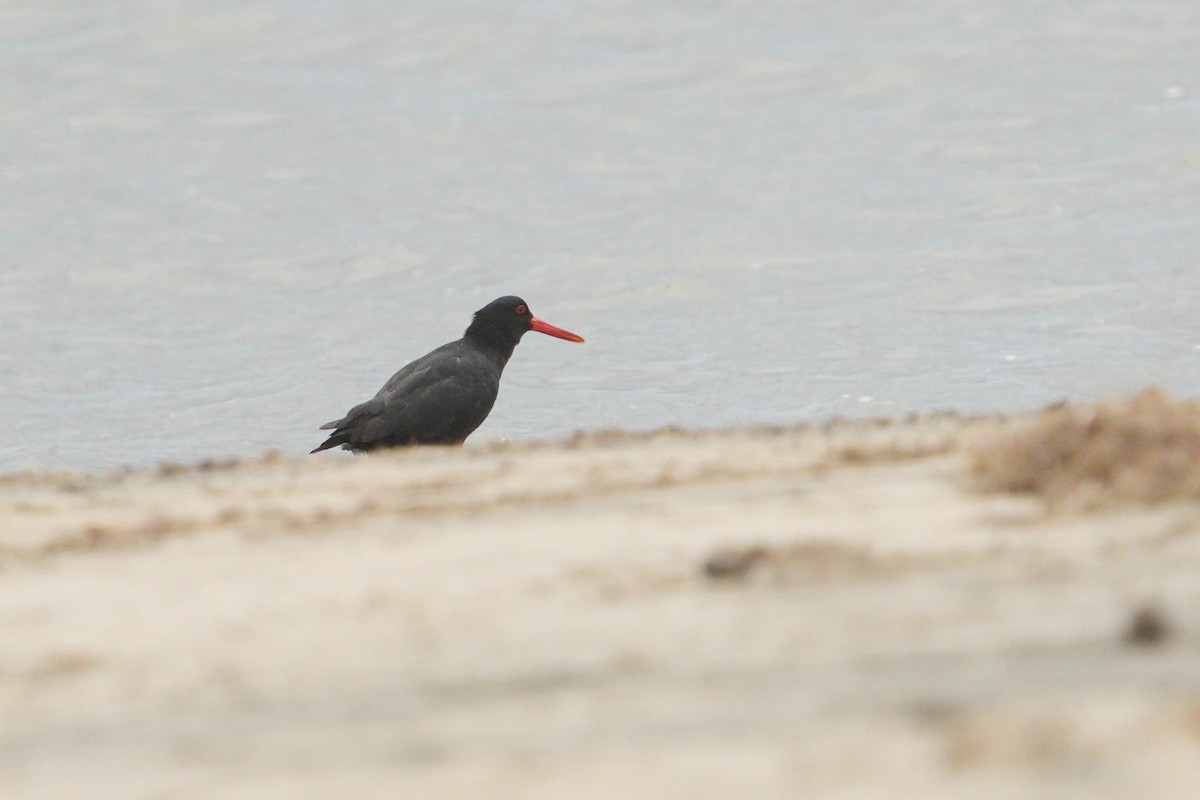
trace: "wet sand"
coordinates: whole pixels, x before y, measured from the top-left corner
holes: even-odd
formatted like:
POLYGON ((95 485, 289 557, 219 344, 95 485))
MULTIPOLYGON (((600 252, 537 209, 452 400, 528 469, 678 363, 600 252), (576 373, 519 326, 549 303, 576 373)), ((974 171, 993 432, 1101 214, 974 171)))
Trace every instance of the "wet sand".
POLYGON ((13 474, 0 480, 0 761, 5 798, 390 798, 1067 797, 1193 797, 1200 773, 1200 505, 1188 498, 1106 504, 1104 487, 1047 498, 979 476, 985 458, 1045 416, 1010 419, 943 417, 710 433, 597 434, 543 444, 407 451, 360 458, 267 458, 103 476, 13 474))

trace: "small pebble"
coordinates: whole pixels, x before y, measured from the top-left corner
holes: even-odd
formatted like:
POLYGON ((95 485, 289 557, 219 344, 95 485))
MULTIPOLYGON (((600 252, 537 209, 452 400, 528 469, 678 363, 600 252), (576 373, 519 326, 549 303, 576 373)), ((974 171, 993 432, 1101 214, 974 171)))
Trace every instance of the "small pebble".
POLYGON ((713 579, 731 579, 743 577, 757 565, 769 558, 769 552, 766 547, 760 545, 748 547, 725 548, 717 551, 704 562, 703 569, 706 576, 713 579))
POLYGON ((1170 634, 1169 625, 1162 611, 1158 607, 1148 605, 1137 608, 1131 618, 1124 636, 1126 643, 1136 646, 1155 646, 1161 644, 1170 634))

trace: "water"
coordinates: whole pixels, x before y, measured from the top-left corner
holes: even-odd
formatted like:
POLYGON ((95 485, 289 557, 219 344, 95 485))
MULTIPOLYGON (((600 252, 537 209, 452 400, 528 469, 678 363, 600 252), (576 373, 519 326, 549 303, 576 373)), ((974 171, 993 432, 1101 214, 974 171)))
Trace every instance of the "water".
POLYGON ((1064 398, 1100 398, 1150 385, 1196 394, 1200 340, 1200 137, 1200 4, 1023 0, 998 7, 942 0, 899 2, 513 2, 500 4, 267 2, 23 2, 0 1, 0 302, 1 472, 33 467, 96 470, 278 450, 302 454, 322 440, 315 427, 371 395, 398 366, 461 333, 473 311, 499 294, 521 293, 539 316, 589 338, 582 347, 530 334, 510 362, 497 407, 474 440, 551 437, 582 428, 733 425, 939 409, 1016 411, 1064 398))

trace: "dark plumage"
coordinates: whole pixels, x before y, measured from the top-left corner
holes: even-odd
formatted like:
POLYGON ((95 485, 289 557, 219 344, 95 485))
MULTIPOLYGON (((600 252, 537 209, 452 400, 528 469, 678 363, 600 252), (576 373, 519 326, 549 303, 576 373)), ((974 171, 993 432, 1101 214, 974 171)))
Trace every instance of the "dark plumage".
POLYGON ((351 409, 345 416, 319 428, 334 431, 313 453, 339 446, 355 451, 420 444, 461 444, 486 418, 496 400, 502 371, 524 333, 530 330, 581 343, 583 338, 535 318, 520 297, 508 296, 499 298, 476 312, 463 337, 440 347, 403 367, 386 382, 374 398, 351 409))

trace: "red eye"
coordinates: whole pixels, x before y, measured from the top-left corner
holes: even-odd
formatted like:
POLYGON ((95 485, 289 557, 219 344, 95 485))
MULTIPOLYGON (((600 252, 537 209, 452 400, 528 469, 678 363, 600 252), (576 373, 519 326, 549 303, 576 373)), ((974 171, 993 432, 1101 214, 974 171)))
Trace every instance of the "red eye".
POLYGON ((518 304, 515 309, 515 313, 519 315, 524 315, 527 311, 527 307, 523 304, 518 304))

